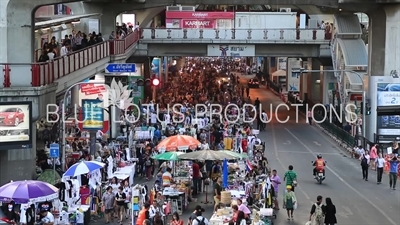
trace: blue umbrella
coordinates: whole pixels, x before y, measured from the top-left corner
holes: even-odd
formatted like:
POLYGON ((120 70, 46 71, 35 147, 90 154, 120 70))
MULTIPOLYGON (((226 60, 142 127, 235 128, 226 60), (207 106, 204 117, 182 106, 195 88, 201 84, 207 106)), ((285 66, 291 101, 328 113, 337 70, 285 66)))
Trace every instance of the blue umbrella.
POLYGON ((228 186, 228 163, 227 159, 224 159, 223 164, 223 183, 222 183, 224 188, 227 188, 228 186))
POLYGON ((73 177, 81 175, 86 174, 95 170, 103 168, 105 165, 105 164, 100 162, 94 161, 82 161, 71 166, 63 175, 63 177, 73 177))

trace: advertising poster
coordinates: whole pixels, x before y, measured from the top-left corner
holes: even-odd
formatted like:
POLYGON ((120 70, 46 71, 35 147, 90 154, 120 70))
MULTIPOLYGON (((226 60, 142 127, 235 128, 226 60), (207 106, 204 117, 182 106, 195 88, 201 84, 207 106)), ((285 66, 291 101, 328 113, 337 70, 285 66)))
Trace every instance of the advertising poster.
POLYGON ((143 79, 143 77, 133 76, 129 76, 128 79, 129 85, 129 89, 132 90, 131 95, 131 96, 133 99, 133 104, 139 104, 139 101, 143 99, 144 97, 144 90, 143 86, 139 86, 138 87, 137 82, 139 79, 143 79))
POLYGON ((208 45, 208 56, 215 57, 254 57, 255 55, 255 45, 208 45))
POLYGON ((297 58, 288 58, 286 62, 288 74, 287 72, 287 85, 288 91, 291 91, 296 92, 300 90, 300 75, 302 75, 298 72, 292 72, 295 71, 299 71, 301 67, 301 61, 296 59, 297 58))
POLYGON ((167 71, 168 61, 168 57, 163 57, 163 73, 166 73, 167 71))
MULTIPOLYGON (((88 84, 83 84, 79 85, 79 102, 83 103, 84 100, 92 100, 100 102, 104 103, 103 104, 103 106, 108 105, 109 105, 109 96, 107 90, 104 86, 104 85, 99 84, 87 83, 88 84)), ((107 112, 103 112, 103 128, 101 129, 103 133, 107 133, 109 130, 109 115, 107 112)), ((85 129, 83 125, 84 124, 79 124, 80 129, 85 129)), ((80 116, 80 120, 83 120, 83 116, 80 116)))
POLYGON ((166 19, 166 28, 181 28, 181 20, 179 19, 166 19))
POLYGON ((151 66, 152 74, 153 75, 154 75, 158 78, 160 78, 161 73, 160 66, 161 61, 160 58, 153 58, 151 66))
POLYGON ((83 121, 82 128, 85 130, 103 130, 104 118, 104 116, 103 101, 102 101, 98 99, 82 99, 82 107, 83 121))
POLYGON ((182 11, 166 11, 166 19, 187 19, 194 20, 192 19, 198 20, 203 19, 207 20, 224 19, 234 19, 235 17, 235 13, 233 12, 200 12, 182 11))
POLYGON ((22 102, 14 103, 11 102, 7 103, 0 103, 0 145, 5 143, 20 144, 27 144, 32 140, 30 139, 31 133, 31 106, 32 102, 22 102))
MULTIPOLYGON (((400 106, 400 84, 386 83, 377 83, 377 107, 392 106, 400 106)), ((391 115, 389 116, 377 116, 377 127, 379 135, 395 135, 400 136, 400 115, 391 115)))

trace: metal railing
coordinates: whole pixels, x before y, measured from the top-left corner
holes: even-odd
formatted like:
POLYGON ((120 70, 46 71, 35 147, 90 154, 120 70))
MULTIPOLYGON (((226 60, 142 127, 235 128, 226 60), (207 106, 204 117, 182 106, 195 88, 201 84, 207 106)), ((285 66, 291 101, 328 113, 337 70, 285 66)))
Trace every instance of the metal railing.
MULTIPOLYGON (((314 119, 317 121, 322 121, 322 122, 318 124, 324 129, 330 133, 333 137, 339 140, 344 144, 347 146, 345 147, 353 148, 356 144, 356 137, 354 136, 350 133, 344 130, 343 127, 330 122, 329 118, 324 118, 323 116, 318 109, 318 107, 315 107, 314 114, 314 119)), ((307 111, 306 104, 308 104, 308 109, 312 108, 315 104, 315 103, 311 101, 305 102, 307 103, 298 101, 296 97, 290 94, 286 97, 288 98, 288 102, 294 104, 302 104, 304 105, 299 107, 299 111, 303 112, 306 116, 307 115, 307 111)))
POLYGON ((152 28, 143 29, 143 35, 142 37, 143 41, 162 42, 166 43, 173 42, 180 42, 183 40, 204 42, 207 41, 214 42, 229 41, 233 42, 235 41, 240 42, 244 40, 248 42, 292 42, 313 43, 320 42, 322 43, 329 42, 329 39, 326 39, 324 30, 316 29, 206 29, 200 28, 196 29, 174 28, 169 29, 167 28, 160 28, 158 29, 152 28))
POLYGON ((54 81, 62 77, 64 77, 83 68, 113 55, 118 55, 125 54, 126 51, 138 41, 141 35, 141 31, 137 29, 133 32, 129 34, 122 40, 111 40, 94 45, 61 57, 58 57, 48 62, 42 63, 0 63, 0 73, 4 73, 0 77, 0 85, 5 88, 10 87, 38 87, 54 83, 54 81))

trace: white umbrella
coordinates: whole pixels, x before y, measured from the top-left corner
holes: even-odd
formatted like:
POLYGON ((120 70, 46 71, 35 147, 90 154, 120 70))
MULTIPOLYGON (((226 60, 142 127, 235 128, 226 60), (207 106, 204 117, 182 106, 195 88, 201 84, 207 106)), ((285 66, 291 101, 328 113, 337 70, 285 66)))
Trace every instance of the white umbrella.
POLYGON ((63 175, 63 177, 71 177, 80 176, 78 175, 86 174, 95 170, 103 168, 105 165, 104 163, 96 161, 82 161, 71 166, 63 175))
POLYGON ((222 151, 208 150, 199 150, 201 151, 196 151, 188 153, 183 154, 178 156, 179 159, 188 160, 222 160, 226 159, 229 160, 236 159, 238 158, 234 156, 226 153, 222 151))

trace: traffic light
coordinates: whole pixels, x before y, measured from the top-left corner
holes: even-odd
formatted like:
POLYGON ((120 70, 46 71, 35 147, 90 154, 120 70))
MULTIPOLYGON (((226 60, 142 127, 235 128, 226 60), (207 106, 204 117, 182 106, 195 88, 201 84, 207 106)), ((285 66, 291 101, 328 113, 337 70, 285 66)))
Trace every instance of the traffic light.
POLYGON ((367 113, 364 115, 370 115, 371 113, 371 107, 367 102, 366 105, 365 113, 367 113))
POLYGON ((140 79, 139 78, 136 82, 136 85, 139 86, 150 86, 152 83, 150 79, 144 79, 146 80, 140 79))
POLYGON ((156 87, 159 86, 160 82, 161 81, 157 78, 153 78, 152 82, 152 86, 156 87))
POLYGON ((360 112, 363 116, 363 113, 365 113, 365 115, 370 115, 371 113, 371 107, 367 101, 365 104, 365 109, 364 106, 363 102, 361 102, 360 112))

